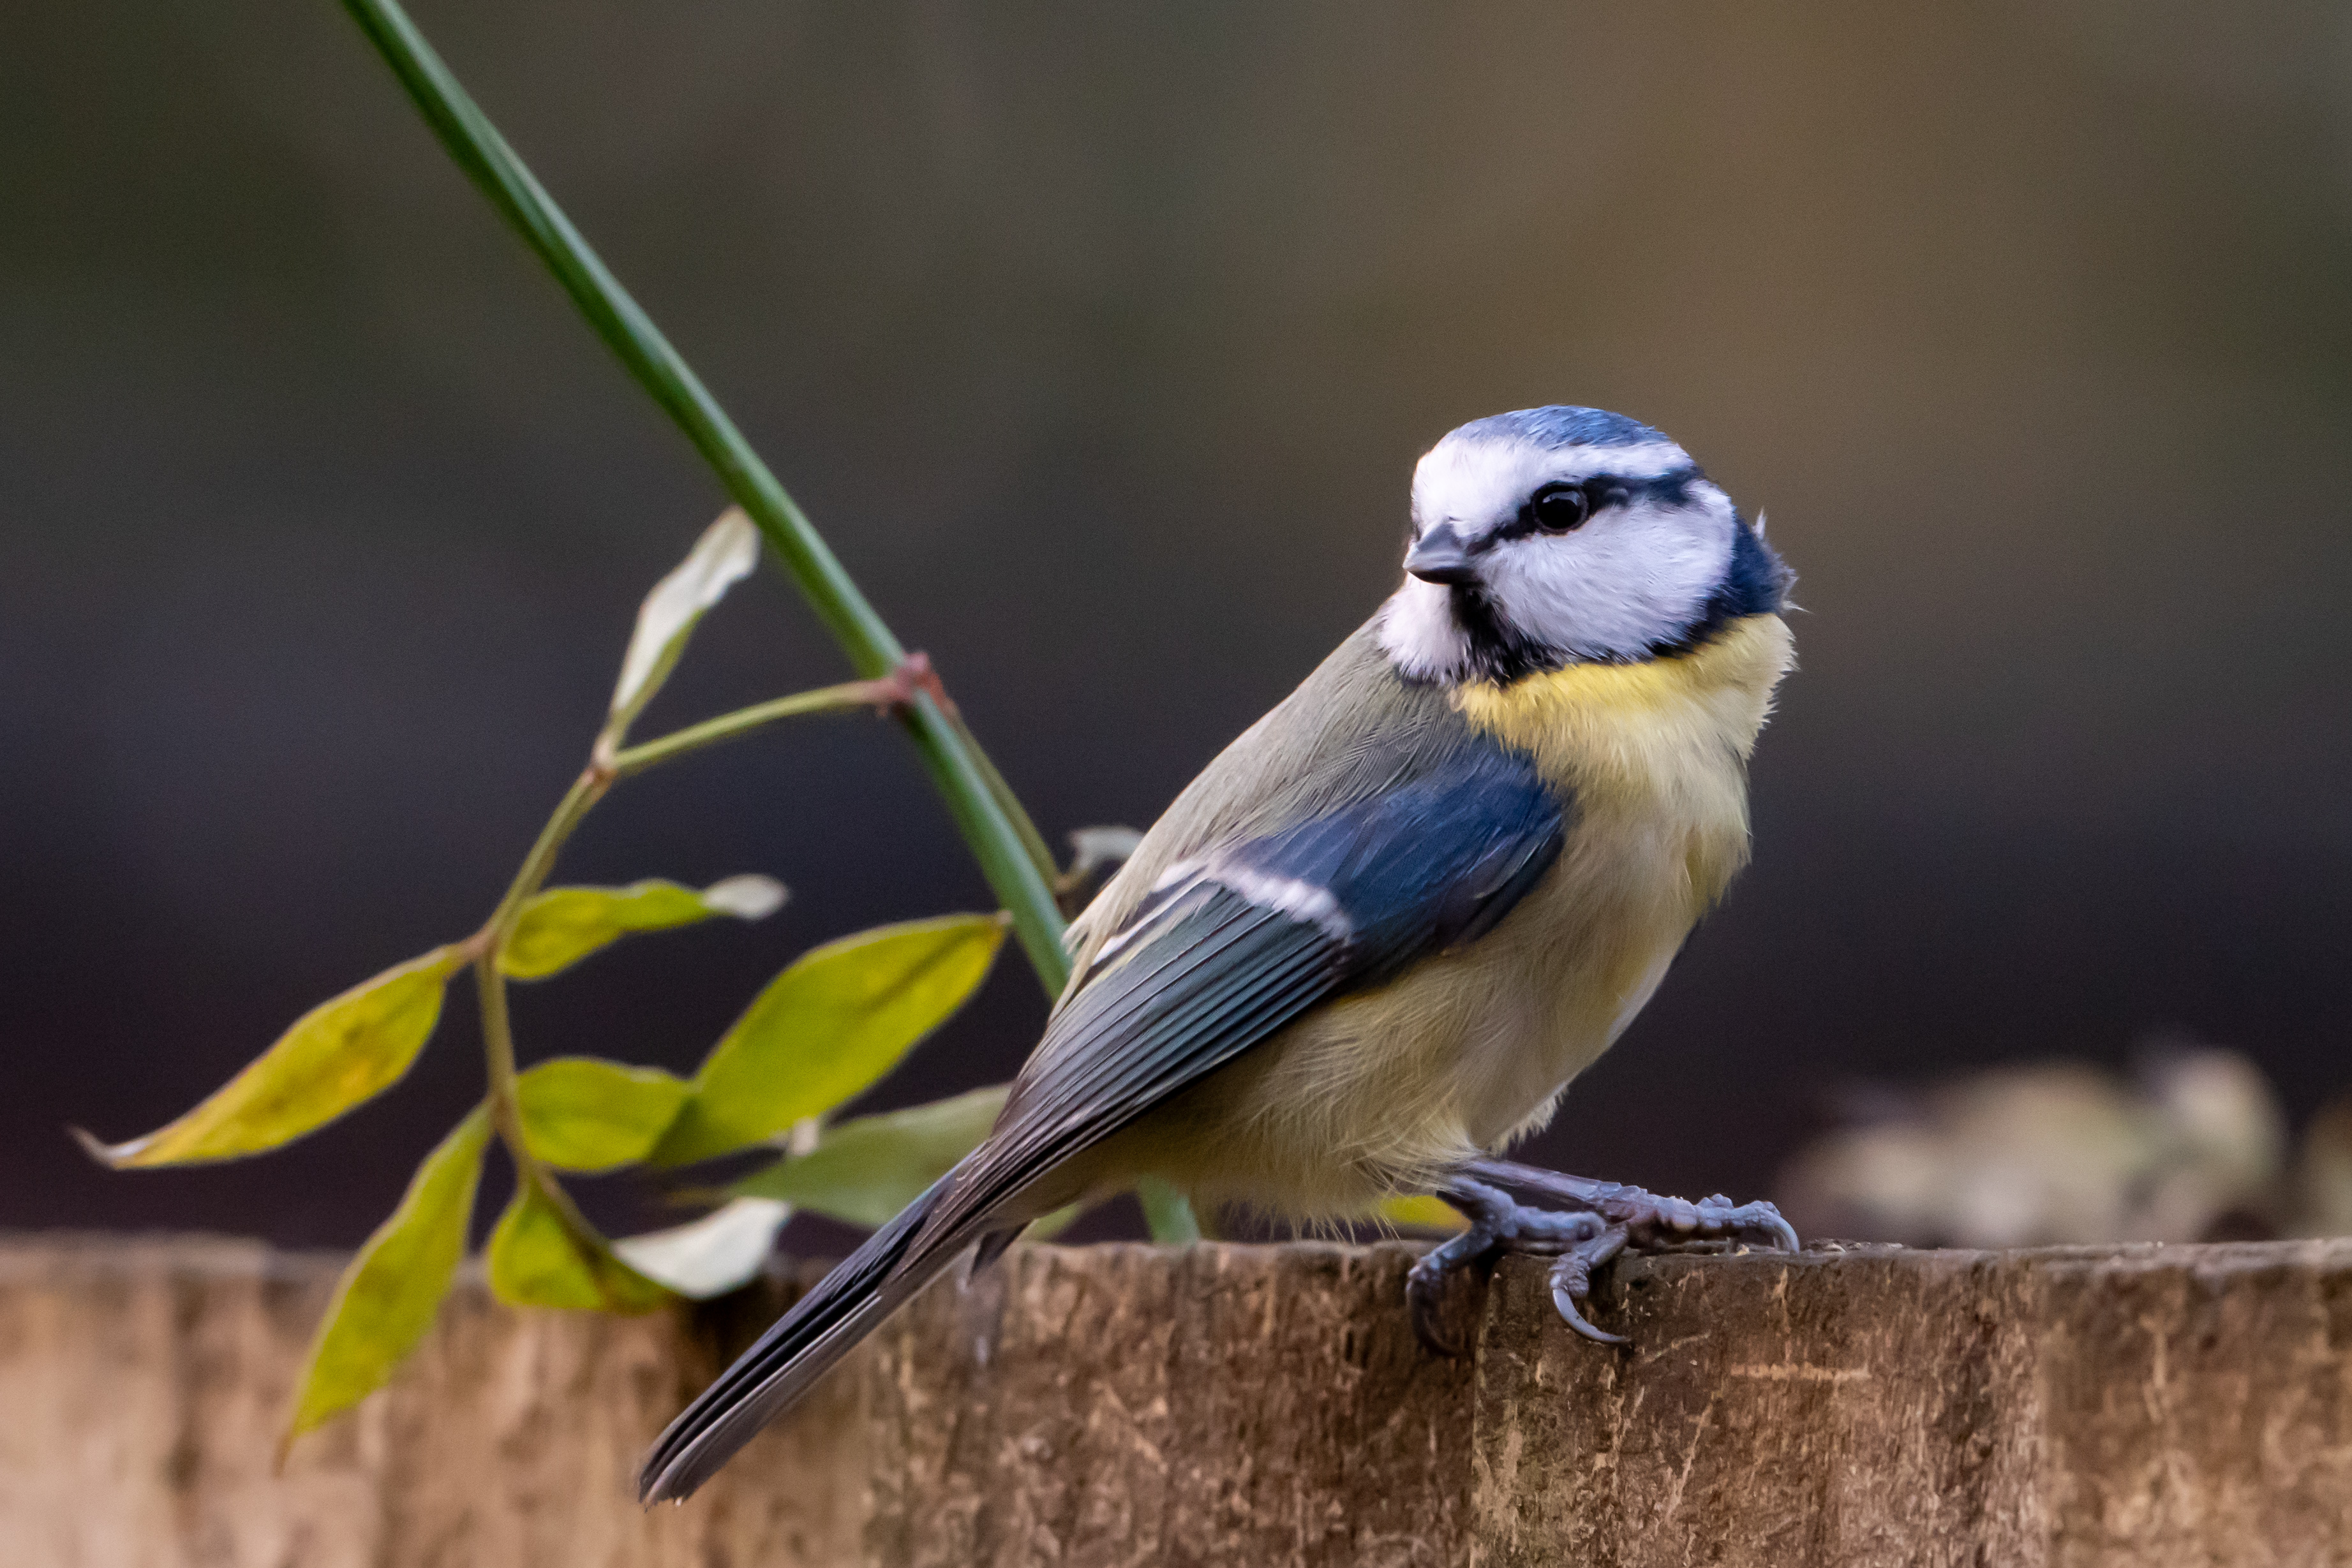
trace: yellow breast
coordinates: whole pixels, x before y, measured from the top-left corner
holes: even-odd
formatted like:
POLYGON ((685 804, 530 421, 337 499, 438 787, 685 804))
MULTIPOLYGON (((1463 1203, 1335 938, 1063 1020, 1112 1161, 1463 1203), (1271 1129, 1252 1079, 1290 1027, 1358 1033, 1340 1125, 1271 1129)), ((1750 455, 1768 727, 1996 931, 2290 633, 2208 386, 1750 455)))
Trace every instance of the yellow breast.
POLYGON ((1630 792, 1672 797, 1696 776, 1715 773, 1717 759, 1743 768, 1769 709, 1773 690, 1792 664, 1793 638, 1779 615, 1762 614, 1735 620, 1713 639, 1688 654, 1633 664, 1578 664, 1504 685, 1467 685, 1456 694, 1456 705, 1472 724, 1532 757, 1549 779, 1572 791, 1586 809, 1630 792))
POLYGON ((1633 665, 1581 664, 1511 684, 1465 687, 1455 700, 1470 723, 1531 756, 1545 777, 1574 801, 1569 838, 1555 873, 1496 933, 1492 953, 1469 956, 1471 966, 1501 971, 1480 979, 1490 986, 1516 968, 1551 1000, 1539 1039, 1525 1034, 1466 1054, 1458 1091, 1471 1134, 1483 1144, 1500 1131, 1541 1124, 1564 1083, 1612 1043, 1650 998, 1687 934, 1748 860, 1749 841, 1746 768, 1778 683, 1792 663, 1792 640, 1784 622, 1769 614, 1741 618, 1692 653, 1633 665))

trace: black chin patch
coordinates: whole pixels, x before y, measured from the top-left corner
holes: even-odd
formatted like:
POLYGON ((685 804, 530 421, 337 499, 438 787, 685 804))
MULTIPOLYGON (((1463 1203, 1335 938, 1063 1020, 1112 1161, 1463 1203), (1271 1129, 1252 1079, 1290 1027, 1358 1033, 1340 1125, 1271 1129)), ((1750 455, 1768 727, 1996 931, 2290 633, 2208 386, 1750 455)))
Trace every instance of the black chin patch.
POLYGON ((1474 582, 1454 585, 1450 591, 1451 612, 1468 643, 1469 679, 1508 685, 1527 675, 1559 669, 1572 662, 1569 656, 1526 638, 1504 622, 1481 585, 1474 582))

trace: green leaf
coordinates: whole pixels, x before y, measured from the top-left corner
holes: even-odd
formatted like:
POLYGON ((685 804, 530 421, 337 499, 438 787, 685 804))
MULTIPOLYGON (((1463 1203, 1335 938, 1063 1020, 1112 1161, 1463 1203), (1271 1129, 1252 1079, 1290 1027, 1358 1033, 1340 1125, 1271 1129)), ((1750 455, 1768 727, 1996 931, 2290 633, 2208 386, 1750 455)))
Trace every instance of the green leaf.
POLYGON ((772 1199, 742 1197, 687 1225, 614 1240, 613 1249, 628 1265, 671 1290, 693 1299, 707 1300, 737 1289, 757 1275, 772 1251, 776 1232, 791 1216, 791 1205, 772 1199))
POLYGON ((770 877, 743 875, 724 880, 698 892, 668 881, 646 880, 624 887, 561 887, 542 892, 525 903, 499 957, 500 971, 514 978, 537 979, 557 973, 629 933, 672 928, 724 915, 747 921, 763 918, 783 904, 785 888, 770 877))
POLYGON ((400 1080, 438 1022, 446 978, 467 961, 461 948, 446 946, 383 973, 305 1013, 273 1046, 199 1105, 161 1130, 110 1146, 77 1129, 76 1135, 94 1157, 115 1169, 229 1160, 282 1145, 316 1129, 400 1080))
POLYGON ((641 1161, 651 1153, 675 1119, 689 1092, 687 1082, 662 1070, 633 1067, 593 1058, 557 1058, 533 1066, 519 1077, 518 1094, 525 1140, 534 1155, 549 1165, 573 1171, 602 1171, 641 1161))
POLYGON ((1005 934, 999 916, 966 915, 881 927, 830 943, 803 955, 767 987, 711 1051, 694 1080, 694 1092, 654 1157, 657 1163, 678 1164, 727 1153, 778 1134, 803 1118, 824 1114, 871 1085, 961 1005, 983 980, 1005 934))
POLYGON ((396 1209, 369 1239, 344 1271, 311 1347, 278 1449, 280 1461, 295 1437, 318 1427, 383 1385, 428 1330, 463 1256, 490 1123, 486 1108, 478 1108, 447 1134, 419 1166, 396 1209))
POLYGON ((1003 1104, 1007 1087, 998 1085, 900 1111, 852 1120, 824 1130, 815 1149, 749 1176, 727 1189, 736 1197, 778 1199, 826 1218, 871 1228, 884 1224, 928 1188, 987 1135, 1003 1104))
POLYGON ((1460 1213, 1444 1200, 1433 1196, 1412 1196, 1385 1198, 1377 1207, 1376 1213, 1381 1221, 1400 1230, 1417 1230, 1446 1233, 1458 1232, 1467 1228, 1467 1222, 1460 1213))
POLYGON ((612 701, 609 731, 616 740, 669 675, 700 617, 756 565, 760 534, 740 507, 730 507, 702 534, 685 559, 657 584, 642 603, 612 701))
POLYGON ((639 1313, 658 1308, 667 1298, 661 1287, 631 1269, 599 1240, 575 1236, 561 1213, 533 1184, 525 1181, 494 1228, 486 1256, 488 1282, 497 1298, 514 1305, 639 1313))
POLYGON ((1197 1242, 1202 1239, 1202 1229, 1187 1197, 1180 1190, 1159 1178, 1147 1176, 1139 1180, 1134 1190, 1144 1213, 1150 1236, 1156 1243, 1177 1245, 1197 1242))

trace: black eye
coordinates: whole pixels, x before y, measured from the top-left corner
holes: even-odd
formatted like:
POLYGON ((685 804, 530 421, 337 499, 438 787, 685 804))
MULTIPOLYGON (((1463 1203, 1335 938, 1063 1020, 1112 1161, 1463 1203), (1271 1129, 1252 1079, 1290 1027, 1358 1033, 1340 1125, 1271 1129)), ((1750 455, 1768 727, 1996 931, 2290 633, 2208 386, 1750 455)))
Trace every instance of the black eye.
POLYGON ((1549 487, 1537 494, 1529 504, 1536 526, 1546 532, 1560 533, 1571 530, 1586 521, 1591 510, 1591 497, 1581 486, 1562 485, 1549 487))

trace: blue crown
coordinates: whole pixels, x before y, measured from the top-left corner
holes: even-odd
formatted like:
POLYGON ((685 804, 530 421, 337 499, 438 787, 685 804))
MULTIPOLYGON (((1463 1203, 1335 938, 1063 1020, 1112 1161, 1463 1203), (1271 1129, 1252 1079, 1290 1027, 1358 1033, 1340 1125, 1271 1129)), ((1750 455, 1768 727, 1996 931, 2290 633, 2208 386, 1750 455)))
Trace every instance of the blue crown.
POLYGON ((1519 440, 1549 450, 1579 446, 1611 447, 1665 442, 1669 439, 1657 430, 1620 414, 1599 409, 1565 405, 1554 405, 1493 415, 1466 423, 1453 434, 1467 439, 1519 440))

